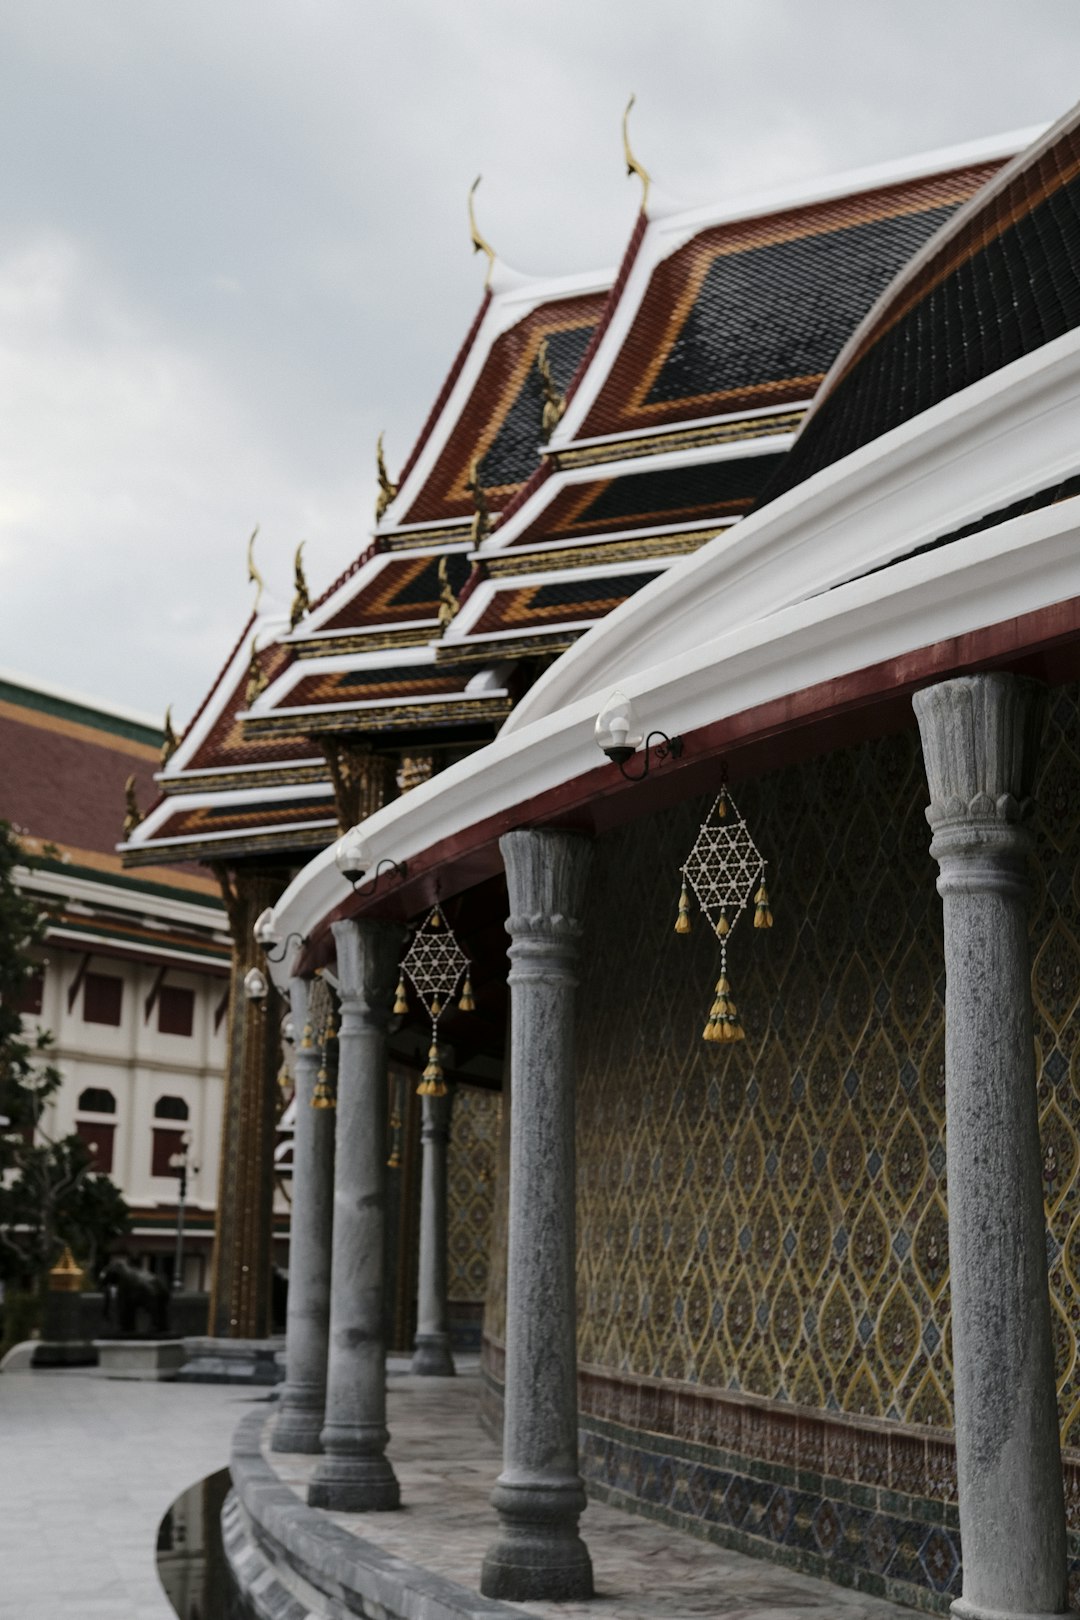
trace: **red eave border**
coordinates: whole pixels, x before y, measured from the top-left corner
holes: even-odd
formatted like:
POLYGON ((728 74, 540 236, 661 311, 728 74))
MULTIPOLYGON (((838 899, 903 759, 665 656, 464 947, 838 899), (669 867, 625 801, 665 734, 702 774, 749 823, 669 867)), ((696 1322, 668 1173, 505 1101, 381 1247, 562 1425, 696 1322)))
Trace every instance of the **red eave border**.
POLYGON ((405 920, 495 875, 503 869, 497 841, 503 833, 526 825, 574 828, 595 835, 685 799, 718 789, 722 759, 732 780, 744 779, 874 737, 914 726, 911 696, 918 687, 991 667, 1039 679, 1052 687, 1080 677, 1080 597, 956 637, 949 638, 731 715, 684 735, 685 753, 640 781, 628 782, 614 765, 604 764, 434 844, 410 861, 407 880, 362 898, 349 896, 317 928, 294 970, 304 975, 334 959, 330 922, 366 915, 405 920))

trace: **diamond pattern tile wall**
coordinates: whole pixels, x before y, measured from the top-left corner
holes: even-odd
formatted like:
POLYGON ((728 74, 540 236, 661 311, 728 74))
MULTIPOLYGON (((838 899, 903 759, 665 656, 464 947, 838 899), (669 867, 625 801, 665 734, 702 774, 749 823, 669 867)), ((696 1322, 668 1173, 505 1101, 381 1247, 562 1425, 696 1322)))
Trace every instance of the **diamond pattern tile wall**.
MULTIPOLYGON (((728 967, 748 1039, 731 1047, 703 1043, 700 1018, 716 976, 717 942, 700 923, 688 939, 674 935, 679 870, 710 801, 697 800, 604 837, 598 848, 580 991, 578 1137, 579 1354, 586 1364, 921 1424, 950 1425, 951 1378, 944 1130, 943 970, 940 911, 924 813, 927 792, 915 734, 910 731, 735 786, 741 811, 768 864, 775 923, 772 932, 738 931, 728 967)), ((1056 693, 1039 786, 1038 873, 1032 911, 1033 974, 1051 1272, 1064 1441, 1080 1447, 1080 1024, 1080 718, 1077 688, 1056 693)), ((502 1337, 498 1300, 487 1331, 502 1337)))
POLYGON ((451 1301, 475 1302, 484 1301, 488 1286, 495 1181, 498 1149, 500 1100, 498 1094, 472 1087, 459 1085, 454 1092, 451 1136, 448 1155, 447 1217, 448 1229, 448 1296, 451 1301))

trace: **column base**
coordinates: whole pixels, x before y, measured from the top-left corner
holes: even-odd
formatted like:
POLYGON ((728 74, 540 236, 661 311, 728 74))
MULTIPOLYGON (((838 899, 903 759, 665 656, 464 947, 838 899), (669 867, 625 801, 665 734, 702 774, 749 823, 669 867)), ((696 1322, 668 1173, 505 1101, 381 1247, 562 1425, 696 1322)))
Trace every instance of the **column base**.
POLYGON ((413 1375, 433 1377, 448 1377, 457 1375, 449 1344, 449 1335, 445 1333, 429 1334, 417 1334, 414 1341, 414 1352, 410 1370, 413 1375))
POLYGON ((321 1403, 318 1408, 288 1405, 287 1393, 282 1399, 269 1447, 272 1452, 318 1455, 322 1453, 321 1433, 325 1420, 324 1409, 321 1403))
POLYGON ((391 1465, 385 1456, 330 1455, 325 1452, 308 1486, 308 1506, 342 1512, 388 1511, 400 1508, 400 1487, 391 1465))
POLYGON ((950 1615, 956 1620, 1077 1620, 1077 1612, 1071 1609, 1056 1611, 1033 1611, 1013 1609, 990 1609, 978 1604, 974 1604, 962 1598, 953 1601, 950 1607, 950 1615))
POLYGON ((587 1548, 575 1529, 561 1533, 551 1525, 526 1530, 506 1529, 484 1557, 479 1590, 486 1597, 511 1602, 588 1600, 594 1596, 592 1563, 587 1548))

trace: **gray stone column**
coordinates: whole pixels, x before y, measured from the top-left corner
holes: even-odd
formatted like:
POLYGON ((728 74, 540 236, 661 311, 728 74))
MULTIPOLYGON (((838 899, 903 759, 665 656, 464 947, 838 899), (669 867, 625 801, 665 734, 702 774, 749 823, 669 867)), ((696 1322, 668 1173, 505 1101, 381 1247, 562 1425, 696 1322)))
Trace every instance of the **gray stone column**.
POLYGON ((454 1376, 455 1370, 449 1342, 447 1295, 447 1164, 452 1098, 449 1090, 444 1097, 423 1097, 422 1142, 422 1172, 418 1282, 418 1321, 411 1372, 425 1376, 454 1376))
POLYGON ((1066 1610, 1065 1520, 1048 1289, 1033 1041, 1027 914, 1031 841, 1026 827, 1045 711, 1044 689, 1033 681, 996 673, 957 678, 915 694, 931 800, 927 813, 943 902, 946 979, 946 1088, 949 1234, 956 1440, 964 1590, 951 1612, 968 1620, 1034 1620, 1066 1610))
POLYGON ((365 1511, 395 1508, 400 1504, 399 1485, 384 1451, 389 1437, 385 1421, 384 1251, 387 1090, 386 1030, 404 930, 379 921, 333 923, 342 1014, 340 1026, 329 1349, 325 1424, 321 1436, 323 1452, 309 1486, 309 1505, 340 1511, 365 1511))
POLYGON ((290 981, 290 1002, 296 1041, 294 1061, 295 1115, 286 1344, 287 1373, 271 1444, 275 1452, 319 1453, 325 1406, 331 1276, 335 1111, 311 1107, 320 1057, 311 1040, 309 1017, 310 982, 294 976, 290 981))
POLYGON ((591 844, 579 834, 544 830, 511 832, 500 839, 509 892, 512 1093, 504 1448, 503 1470, 491 1497, 501 1519, 501 1532, 484 1560, 480 1589, 485 1595, 511 1601, 584 1599, 593 1592, 591 1560, 577 1529, 586 1501, 577 1452, 575 1277, 575 1119, 574 992, 591 844))

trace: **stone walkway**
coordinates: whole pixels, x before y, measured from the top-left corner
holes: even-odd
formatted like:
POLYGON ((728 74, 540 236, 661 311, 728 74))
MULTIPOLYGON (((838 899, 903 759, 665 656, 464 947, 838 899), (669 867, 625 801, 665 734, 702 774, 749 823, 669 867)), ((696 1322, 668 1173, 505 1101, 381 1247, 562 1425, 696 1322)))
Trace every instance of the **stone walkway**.
POLYGON ((177 1620, 158 1580, 154 1558, 158 1525, 175 1498, 190 1485, 227 1464, 231 1432, 251 1406, 252 1392, 226 1387, 111 1380, 89 1371, 38 1371, 0 1375, 0 1620, 177 1620))
MULTIPOLYGON (((597 1596, 590 1604, 531 1603, 518 1606, 522 1612, 549 1620, 688 1620, 700 1616, 739 1620, 909 1620, 914 1611, 750 1558, 599 1503, 590 1503, 581 1525, 593 1559, 597 1596)), ((501 1463, 497 1448, 481 1431, 474 1415, 479 1382, 474 1376, 443 1381, 393 1375, 389 1381, 390 1455, 402 1487, 403 1510, 394 1514, 330 1514, 336 1522, 391 1553, 475 1590, 483 1555, 494 1536, 496 1520, 487 1498, 501 1463)), ((281 1479, 303 1494, 315 1459, 263 1452, 281 1479)))
MULTIPOLYGON (((158 1523, 176 1497, 190 1485, 226 1464, 232 1429, 252 1405, 252 1393, 222 1386, 159 1384, 111 1380, 86 1372, 35 1372, 0 1376, 0 1620, 176 1620, 158 1583, 154 1555, 158 1523)), ((703 1615, 735 1620, 895 1620, 913 1612, 804 1577, 594 1503, 583 1518, 583 1530, 593 1556, 599 1596, 591 1605, 523 1605, 522 1612, 556 1620, 686 1620, 703 1615)), ((395 1374, 390 1380, 391 1452, 407 1506, 400 1514, 333 1516, 357 1533, 472 1588, 495 1525, 487 1497, 499 1463, 496 1449, 475 1424, 475 1377, 435 1383, 395 1374)), ((274 1464, 302 1491, 310 1459, 273 1457, 274 1464)))

